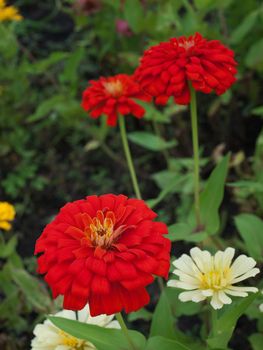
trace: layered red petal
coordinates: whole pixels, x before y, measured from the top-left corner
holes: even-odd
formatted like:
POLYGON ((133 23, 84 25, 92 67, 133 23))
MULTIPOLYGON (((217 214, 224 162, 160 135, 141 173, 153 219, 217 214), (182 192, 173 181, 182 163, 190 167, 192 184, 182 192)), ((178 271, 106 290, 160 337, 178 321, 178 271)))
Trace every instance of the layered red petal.
POLYGON ((173 97, 176 103, 181 104, 187 104, 190 102, 189 81, 195 90, 200 91, 207 94, 213 91, 219 95, 223 94, 226 90, 230 88, 235 81, 236 67, 237 63, 234 58, 234 53, 219 41, 215 40, 207 40, 197 33, 194 36, 174 38, 167 42, 163 42, 158 45, 152 47, 145 51, 138 68, 135 73, 135 78, 141 84, 142 89, 154 97, 157 104, 165 105, 170 97, 173 97))
POLYGON ((161 222, 153 221, 156 215, 142 200, 130 199, 122 195, 107 194, 100 196, 90 196, 85 199, 69 203, 62 208, 54 220, 46 227, 36 243, 35 253, 39 254, 38 259, 39 273, 44 274, 46 281, 52 289, 53 296, 64 295, 64 308, 75 310, 81 310, 85 304, 89 303, 92 316, 104 313, 111 314, 119 312, 123 309, 127 312, 135 311, 142 307, 149 302, 149 296, 145 288, 148 284, 152 283, 155 275, 167 278, 170 264, 170 241, 164 236, 167 232, 167 226, 161 222), (110 246, 95 246, 93 241, 87 235, 86 227, 94 217, 98 214, 102 223, 104 213, 111 211, 110 217, 114 218, 114 230, 120 230, 121 234, 112 241, 110 246))
POLYGON ((107 124, 111 126, 115 126, 119 115, 132 115, 137 118, 142 118, 145 112, 145 111, 135 100, 147 101, 151 101, 151 96, 141 90, 140 85, 135 81, 133 77, 125 74, 119 74, 115 76, 106 78, 102 77, 96 81, 89 81, 90 84, 83 93, 82 104, 83 109, 88 112, 91 118, 97 118, 104 114, 107 116, 107 124))

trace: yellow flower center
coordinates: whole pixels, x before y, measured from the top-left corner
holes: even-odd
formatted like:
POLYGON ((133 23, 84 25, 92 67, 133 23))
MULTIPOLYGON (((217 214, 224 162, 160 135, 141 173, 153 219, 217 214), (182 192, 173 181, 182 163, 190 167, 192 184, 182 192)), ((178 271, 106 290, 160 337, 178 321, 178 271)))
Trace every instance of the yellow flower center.
POLYGON ((201 284, 201 288, 204 289, 220 290, 225 288, 229 283, 228 283, 230 275, 230 269, 228 268, 224 269, 215 269, 215 268, 205 273, 202 273, 200 277, 201 284))
POLYGON ((108 250, 111 246, 123 232, 132 226, 121 225, 115 228, 116 221, 115 214, 111 211, 103 210, 98 210, 94 218, 88 217, 90 216, 85 215, 86 221, 86 227, 84 231, 85 235, 91 242, 94 247, 98 246, 108 250))
POLYGON ((14 206, 10 204, 7 202, 0 202, 0 229, 6 230, 7 231, 11 229, 11 226, 10 221, 13 221, 15 216, 15 211, 14 206))
POLYGON ((106 91, 109 94, 113 97, 120 97, 123 93, 123 86, 121 81, 119 80, 114 80, 112 81, 104 82, 103 84, 106 91))
POLYGON ((80 340, 76 338, 61 330, 60 329, 59 333, 61 337, 62 343, 64 345, 71 347, 72 350, 80 350, 84 349, 84 340, 80 340))

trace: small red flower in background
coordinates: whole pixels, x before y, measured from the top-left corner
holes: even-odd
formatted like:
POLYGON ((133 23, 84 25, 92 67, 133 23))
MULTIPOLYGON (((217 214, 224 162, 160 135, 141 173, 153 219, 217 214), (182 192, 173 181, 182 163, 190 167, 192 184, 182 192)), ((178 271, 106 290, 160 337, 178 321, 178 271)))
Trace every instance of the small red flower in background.
POLYGON ((234 59, 234 53, 217 40, 207 40, 197 33, 194 36, 186 37, 173 38, 168 42, 161 43, 146 50, 141 60, 140 65, 135 73, 135 77, 141 85, 144 90, 156 98, 156 103, 165 105, 170 97, 173 96, 176 103, 181 104, 188 104, 190 101, 190 93, 188 83, 189 80, 195 90, 207 93, 214 91, 219 95, 223 94, 236 80, 235 75, 237 72, 236 68, 237 63, 234 59))
POLYGON ((141 91, 139 84, 132 77, 125 74, 119 74, 115 76, 106 78, 102 77, 96 81, 90 81, 90 86, 83 92, 82 106, 84 110, 90 112, 90 116, 93 118, 97 118, 104 114, 108 116, 107 120, 107 124, 111 126, 115 126, 119 115, 125 115, 130 114, 138 118, 142 118, 146 110, 133 100, 138 99, 144 101, 151 101, 151 97, 147 94, 141 91))
POLYGON ((38 258, 38 272, 45 275, 45 280, 51 288, 54 298, 60 295, 64 295, 64 309, 80 310, 89 302, 92 317, 103 313, 112 314, 119 312, 124 308, 127 313, 137 310, 149 302, 149 295, 144 287, 153 282, 155 275, 167 278, 170 264, 170 241, 162 235, 168 233, 165 223, 152 221, 157 216, 142 200, 130 199, 123 195, 106 194, 101 196, 89 196, 85 199, 66 204, 52 222, 47 225, 37 242, 35 252, 36 254, 43 253, 38 258))

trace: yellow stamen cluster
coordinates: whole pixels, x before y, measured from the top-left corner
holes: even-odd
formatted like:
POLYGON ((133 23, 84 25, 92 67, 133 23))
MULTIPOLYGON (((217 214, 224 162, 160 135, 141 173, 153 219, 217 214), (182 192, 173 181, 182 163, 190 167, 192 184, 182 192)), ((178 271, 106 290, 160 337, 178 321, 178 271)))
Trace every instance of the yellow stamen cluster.
POLYGON ((7 231, 11 229, 11 225, 10 222, 14 220, 15 216, 15 211, 14 206, 10 204, 7 202, 0 202, 0 229, 6 230, 7 231))
POLYGON ((105 217, 102 211, 98 211, 97 216, 93 219, 91 224, 90 225, 90 237, 92 242, 97 246, 106 246, 110 245, 112 236, 113 235, 115 220, 115 216, 113 212, 109 211, 107 213, 105 217))
POLYGON ((228 268, 224 270, 219 270, 213 269, 205 273, 202 273, 200 277, 201 286, 200 287, 204 289, 211 289, 216 291, 217 290, 223 289, 229 284, 230 274, 230 269, 228 268))
POLYGON ((101 211, 103 210, 98 210, 95 217, 93 218, 86 214, 84 214, 84 221, 86 226, 84 232, 85 236, 91 243, 95 247, 101 247, 107 249, 111 247, 117 240, 120 235, 126 230, 132 226, 120 225, 116 228, 116 219, 115 214, 111 211, 107 210, 101 211))
POLYGON ((114 97, 118 97, 122 95, 123 91, 123 86, 121 81, 119 80, 114 80, 116 81, 112 81, 106 82, 103 84, 105 88, 105 89, 110 95, 114 97))
POLYGON ((5 0, 0 0, 0 22, 7 21, 19 21, 23 18, 22 17, 19 13, 16 7, 12 6, 7 6, 5 0))
POLYGON ((72 349, 78 350, 82 350, 84 345, 84 341, 76 338, 61 330, 60 329, 59 333, 61 337, 62 341, 62 344, 71 348, 72 349))

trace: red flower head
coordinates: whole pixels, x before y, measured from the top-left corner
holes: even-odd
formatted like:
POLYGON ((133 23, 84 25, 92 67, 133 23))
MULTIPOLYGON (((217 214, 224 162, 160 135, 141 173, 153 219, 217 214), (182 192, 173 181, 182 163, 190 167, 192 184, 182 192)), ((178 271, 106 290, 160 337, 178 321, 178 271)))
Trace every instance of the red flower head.
POLYGON ((90 81, 90 86, 84 91, 83 95, 82 106, 84 110, 89 111, 92 118, 97 118, 103 114, 108 115, 107 124, 111 126, 115 126, 118 118, 118 114, 123 115, 131 114, 137 118, 142 118, 145 112, 145 110, 133 100, 136 99, 147 101, 151 101, 151 97, 147 94, 141 91, 139 84, 132 77, 125 74, 119 74, 115 76, 106 78, 102 77, 96 81, 90 81))
POLYGON ((119 312, 123 309, 127 312, 132 312, 146 305, 149 301, 149 296, 145 288, 149 284, 154 280, 153 274, 167 278, 170 262, 169 263, 170 241, 162 235, 168 233, 165 223, 152 221, 157 216, 142 200, 130 199, 123 195, 106 194, 101 196, 89 196, 85 199, 66 204, 52 222, 47 225, 36 244, 35 254, 42 253, 38 258, 38 272, 45 275, 45 280, 51 288, 54 298, 60 295, 64 295, 64 309, 79 310, 89 303, 92 317, 103 313, 112 314, 119 312))
POLYGON ((219 95, 223 94, 235 81, 236 68, 237 63, 234 59, 234 53, 219 41, 215 40, 209 41, 205 39, 197 32, 194 36, 186 37, 173 38, 168 42, 164 42, 152 47, 145 52, 141 60, 141 63, 136 72, 135 77, 141 85, 144 90, 156 98, 156 103, 165 105, 170 96, 173 96, 176 103, 181 104, 188 104, 190 101, 190 93, 188 83, 190 81, 194 89, 205 93, 209 93, 213 90, 219 95))

